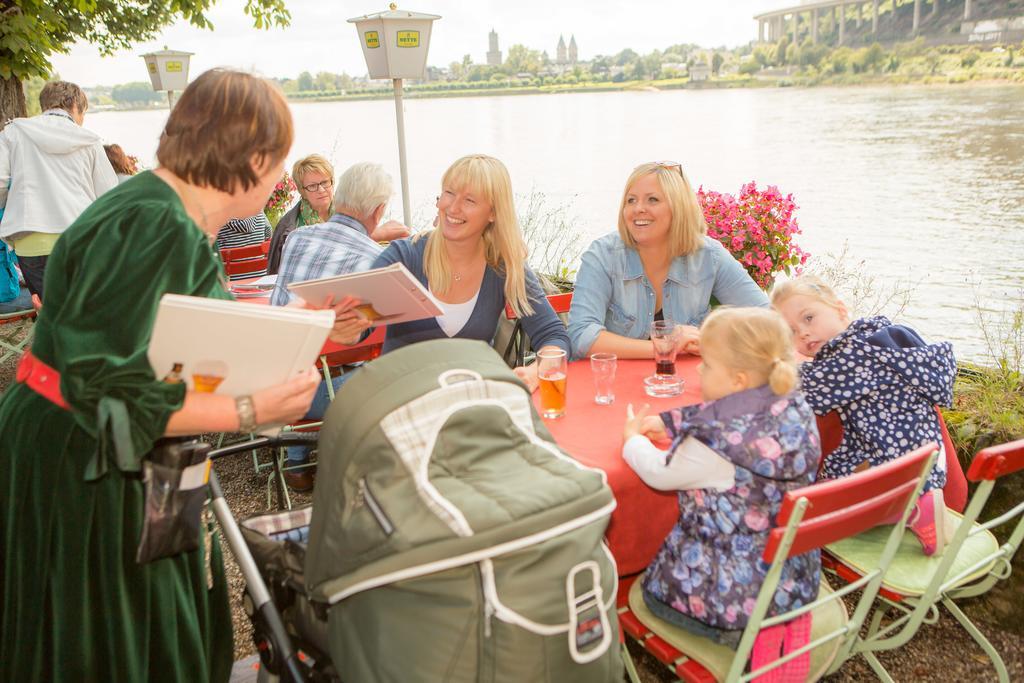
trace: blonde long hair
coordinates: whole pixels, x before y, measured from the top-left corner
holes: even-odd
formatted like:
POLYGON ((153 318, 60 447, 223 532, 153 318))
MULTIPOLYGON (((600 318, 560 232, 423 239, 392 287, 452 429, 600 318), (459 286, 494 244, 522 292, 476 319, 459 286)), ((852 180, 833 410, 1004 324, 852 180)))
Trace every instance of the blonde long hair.
POLYGON ((703 237, 708 232, 703 213, 693 189, 680 165, 652 162, 640 165, 633 171, 627 180, 620 205, 618 220, 618 229, 620 237, 625 245, 635 249, 637 245, 629 231, 623 213, 630 190, 637 181, 644 176, 652 174, 656 176, 672 212, 672 220, 670 225, 668 250, 672 257, 681 256, 695 252, 703 246, 703 237))
MULTIPOLYGON (((456 160, 443 175, 442 188, 456 188, 469 191, 491 204, 495 219, 484 231, 482 236, 487 264, 505 276, 504 292, 506 300, 520 318, 534 313, 526 291, 526 264, 528 252, 515 212, 510 176, 504 164, 496 158, 484 155, 469 155, 456 160)), ((451 267, 442 230, 436 229, 428 233, 424 259, 424 268, 431 287, 439 292, 446 292, 451 284, 451 267)))
POLYGON ((796 387, 797 375, 791 331, 781 315, 768 308, 720 307, 708 316, 701 327, 701 345, 721 355, 723 363, 732 370, 749 372, 765 377, 773 392, 778 395, 788 394, 796 387))

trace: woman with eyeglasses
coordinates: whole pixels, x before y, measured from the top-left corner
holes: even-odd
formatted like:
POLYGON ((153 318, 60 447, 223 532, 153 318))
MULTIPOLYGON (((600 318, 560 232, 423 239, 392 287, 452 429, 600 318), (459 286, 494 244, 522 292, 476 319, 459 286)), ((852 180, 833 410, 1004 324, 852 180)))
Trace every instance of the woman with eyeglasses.
MULTIPOLYGON (((300 201, 282 216, 274 230, 268 256, 268 274, 274 274, 279 272, 285 241, 290 233, 299 227, 317 224, 326 223, 334 213, 333 201, 334 189, 334 168, 326 158, 318 154, 312 154, 297 161, 292 168, 292 176, 300 195, 300 201)), ((381 242, 407 237, 410 233, 409 228, 396 221, 387 221, 379 225, 370 235, 371 239, 381 242)))
POLYGON ((768 298, 720 242, 706 235, 707 228, 696 196, 679 163, 655 162, 639 165, 627 180, 619 212, 618 231, 595 240, 583 255, 570 312, 568 330, 575 358, 586 357, 589 353, 610 352, 621 358, 653 358, 653 345, 648 341, 651 323, 656 320, 673 320, 681 326, 678 351, 699 354, 699 326, 709 312, 712 296, 721 304, 768 307, 768 298))

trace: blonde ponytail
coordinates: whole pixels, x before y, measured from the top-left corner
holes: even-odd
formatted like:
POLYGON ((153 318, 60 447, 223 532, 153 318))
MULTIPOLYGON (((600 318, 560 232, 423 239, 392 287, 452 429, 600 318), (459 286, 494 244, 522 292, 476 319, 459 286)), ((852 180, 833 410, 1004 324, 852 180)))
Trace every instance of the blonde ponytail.
POLYGON ((784 395, 791 392, 796 388, 797 382, 797 371, 796 366, 792 359, 789 360, 777 359, 773 362, 768 379, 768 383, 773 392, 778 395, 784 395))
POLYGON ((783 395, 795 390, 797 383, 797 371, 795 363, 791 331, 781 316, 773 310, 761 308, 742 308, 720 307, 708 316, 701 328, 701 345, 715 348, 722 356, 722 360, 730 369, 744 371, 763 378, 775 394, 783 395))

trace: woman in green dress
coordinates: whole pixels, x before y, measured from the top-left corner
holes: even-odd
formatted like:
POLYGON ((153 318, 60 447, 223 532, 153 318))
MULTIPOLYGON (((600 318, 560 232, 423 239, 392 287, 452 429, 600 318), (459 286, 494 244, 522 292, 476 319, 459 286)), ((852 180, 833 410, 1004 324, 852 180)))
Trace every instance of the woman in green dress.
MULTIPOLYGON (((231 217, 259 212, 280 174, 294 134, 287 102, 272 85, 250 75, 217 69, 201 75, 185 90, 166 123, 157 152, 160 168, 134 177, 96 200, 57 241, 47 271, 47 301, 39 316, 30 361, 19 366, 19 380, 0 401, 0 681, 228 681, 232 661, 232 630, 224 572, 216 537, 195 551, 141 565, 134 561, 143 521, 143 486, 137 473, 139 460, 161 436, 248 430, 261 423, 287 423, 305 415, 319 380, 312 369, 292 381, 240 398, 193 392, 154 377, 147 360, 147 347, 161 295, 168 293, 229 299, 222 268, 210 246, 214 234, 231 217), (59 377, 59 392, 47 391, 59 377)), ((339 319, 354 317, 339 305, 339 319)))

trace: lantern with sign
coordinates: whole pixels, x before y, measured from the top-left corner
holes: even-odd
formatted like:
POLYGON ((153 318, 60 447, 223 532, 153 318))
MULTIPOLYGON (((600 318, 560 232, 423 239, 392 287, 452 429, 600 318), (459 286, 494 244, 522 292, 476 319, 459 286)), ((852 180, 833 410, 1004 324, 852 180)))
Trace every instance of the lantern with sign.
POLYGON ((167 91, 169 104, 173 107, 173 90, 184 90, 188 83, 188 77, 190 58, 194 53, 164 49, 164 50, 143 55, 154 91, 167 91))
POLYGON ((402 103, 402 78, 422 78, 425 72, 432 25, 441 16, 398 10, 393 2, 388 11, 352 18, 347 21, 356 25, 370 79, 392 79, 395 95, 404 216, 407 226, 411 223, 404 131, 404 113, 402 103))

